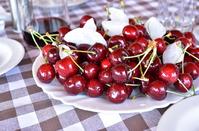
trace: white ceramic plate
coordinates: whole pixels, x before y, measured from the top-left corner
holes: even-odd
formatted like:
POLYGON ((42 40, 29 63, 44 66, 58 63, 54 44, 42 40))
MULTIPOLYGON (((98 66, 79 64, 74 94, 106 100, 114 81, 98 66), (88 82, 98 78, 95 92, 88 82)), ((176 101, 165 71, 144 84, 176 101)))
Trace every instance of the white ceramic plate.
POLYGON ((67 2, 69 3, 67 3, 69 7, 76 6, 82 4, 88 0, 68 0, 67 2))
MULTIPOLYGON (((44 92, 50 95, 55 99, 62 101, 65 104, 74 106, 81 109, 96 112, 108 112, 123 113, 127 113, 144 112, 152 110, 156 108, 160 108, 168 106, 170 104, 178 102, 180 100, 184 98, 182 97, 171 94, 168 94, 167 98, 165 100, 159 101, 154 100, 148 97, 138 97, 134 100, 129 99, 124 102, 120 104, 115 104, 108 101, 104 98, 100 97, 96 98, 91 98, 83 94, 75 96, 67 93, 68 92, 65 92, 63 87, 56 79, 49 84, 45 84, 40 82, 37 77, 36 74, 37 70, 42 63, 43 65, 44 61, 42 55, 39 55, 34 61, 32 69, 33 77, 37 85, 38 86, 43 89, 44 92)), ((199 83, 199 79, 194 83, 199 83)), ((196 86, 199 87, 199 85, 196 86)))
POLYGON ((157 131, 199 131, 199 123, 198 125, 199 119, 199 95, 191 97, 185 99, 169 108, 163 115, 161 118, 157 127, 157 131))
POLYGON ((23 46, 18 42, 14 40, 7 38, 0 38, 0 75, 4 74, 5 73, 14 67, 23 59, 25 51, 24 50, 23 46))

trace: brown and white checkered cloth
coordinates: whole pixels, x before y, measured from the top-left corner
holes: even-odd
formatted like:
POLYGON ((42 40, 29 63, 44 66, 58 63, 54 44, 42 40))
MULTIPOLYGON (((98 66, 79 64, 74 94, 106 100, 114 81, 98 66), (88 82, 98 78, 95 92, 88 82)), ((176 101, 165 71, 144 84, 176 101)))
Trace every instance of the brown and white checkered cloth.
MULTIPOLYGON (((128 131, 126 130, 135 131, 155 131, 159 120, 161 116, 167 108, 160 109, 156 109, 152 111, 143 113, 125 114, 108 114, 91 112, 78 109, 72 106, 62 104, 61 102, 56 100, 52 99, 39 88, 36 85, 33 79, 31 70, 32 66, 34 60, 38 54, 38 50, 33 47, 27 46, 23 40, 21 34, 14 33, 9 25, 6 28, 6 33, 9 38, 15 39, 24 45, 26 51, 25 56, 19 65, 0 77, 0 131, 28 130, 38 131, 42 130, 47 131, 61 130, 72 131, 81 131, 85 130, 87 131, 104 130, 113 131, 128 131)), ((96 19, 101 20, 106 17, 104 9, 105 4, 105 0, 91 0, 77 7, 69 8, 70 16, 71 20, 74 25, 78 25, 78 21, 82 15, 87 14, 94 16, 96 19)), ((145 18, 156 15, 156 10, 158 5, 157 0, 126 0, 128 14, 134 16, 141 16, 145 18)), ((0 0, 0 4, 9 12, 9 8, 8 1, 4 0, 0 0)))

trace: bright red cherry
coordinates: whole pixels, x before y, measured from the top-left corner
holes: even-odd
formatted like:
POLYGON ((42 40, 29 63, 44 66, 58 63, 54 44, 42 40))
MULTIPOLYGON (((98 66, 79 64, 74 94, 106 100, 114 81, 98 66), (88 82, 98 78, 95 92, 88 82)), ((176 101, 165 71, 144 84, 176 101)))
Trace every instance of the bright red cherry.
POLYGON ((123 36, 117 35, 113 36, 108 40, 108 47, 111 48, 116 46, 117 45, 119 46, 117 47, 125 48, 129 45, 128 44, 123 36))
POLYGON ((147 34, 145 27, 142 25, 137 25, 139 24, 135 25, 137 29, 138 34, 140 35, 138 36, 146 36, 147 34))
POLYGON ((198 66, 194 63, 192 62, 188 62, 190 63, 185 63, 184 68, 184 72, 187 73, 188 73, 192 76, 193 80, 197 79, 199 76, 199 70, 198 66))
POLYGON ((131 43, 128 47, 128 50, 131 56, 132 54, 132 56, 140 54, 144 52, 144 50, 143 46, 136 42, 133 42, 135 43, 131 43))
POLYGON ((129 56, 128 51, 126 51, 126 50, 122 48, 119 48, 115 50, 110 54, 109 55, 109 59, 112 64, 112 65, 116 65, 122 63, 124 63, 128 60, 123 57, 129 56))
POLYGON ((77 73, 78 72, 78 68, 77 66, 69 56, 65 57, 65 58, 60 60, 56 62, 55 67, 56 72, 60 75, 67 78, 70 76, 71 76, 77 73))
POLYGON ((199 59, 199 47, 192 47, 188 49, 189 54, 190 53, 199 59))
POLYGON ((40 81, 44 83, 50 83, 55 77, 55 71, 52 65, 47 63, 48 64, 44 64, 39 67, 37 71, 37 76, 40 81))
POLYGON ((112 66, 111 62, 110 62, 109 58, 104 58, 106 59, 102 60, 101 64, 101 68, 102 70, 111 68, 112 66))
POLYGON ((193 80, 190 74, 186 73, 182 74, 179 75, 179 80, 176 82, 174 84, 176 88, 177 89, 182 92, 187 92, 187 90, 191 89, 193 81, 193 80), (184 87, 185 85, 186 89, 184 87))
POLYGON ((158 77, 162 80, 169 83, 170 84, 172 84, 176 82, 178 78, 179 74, 179 70, 177 66, 173 64, 164 64, 161 68, 160 66, 158 77))
POLYGON ((162 100, 166 98, 167 94, 166 89, 167 91, 166 85, 163 81, 157 80, 155 82, 154 80, 151 84, 150 82, 147 92, 147 93, 150 97, 156 100, 162 100))
POLYGON ((62 40, 65 35, 66 34, 70 31, 72 30, 67 26, 63 26, 58 29, 59 36, 60 40, 61 38, 62 40))
POLYGON ((186 32, 184 33, 184 37, 185 37, 192 43, 193 47, 195 47, 197 42, 197 41, 193 33, 191 32, 186 32))
POLYGON ((108 100, 114 103, 121 103, 127 99, 128 98, 128 94, 126 88, 126 86, 122 84, 119 84, 113 83, 108 89, 106 93, 106 96, 108 100))
POLYGON ((96 64, 92 63, 90 63, 84 66, 84 74, 83 72, 84 76, 88 79, 91 79, 96 78, 98 74, 99 68, 96 64))
POLYGON ((102 95, 104 90, 104 85, 103 84, 98 81, 100 80, 93 79, 89 81, 87 85, 87 95, 91 97, 97 97, 102 95))
POLYGON ((85 15, 81 17, 80 22, 80 27, 82 28, 89 19, 93 18, 94 17, 87 15, 85 15))
POLYGON ((64 86, 65 90, 70 93, 76 95, 83 92, 86 88, 86 85, 87 83, 83 76, 82 76, 78 74, 77 74, 75 75, 74 75, 70 77, 65 81, 64 86))
POLYGON ((48 44, 43 47, 42 48, 42 54, 45 59, 47 56, 48 51, 53 48, 56 48, 56 46, 49 44, 48 44))
POLYGON ((95 43, 90 49, 89 47, 89 51, 92 51, 96 53, 94 54, 90 54, 92 53, 87 54, 87 59, 92 62, 98 62, 104 59, 106 56, 108 52, 108 50, 103 44, 99 43, 95 43))
POLYGON ((117 64, 119 65, 115 65, 114 68, 113 66, 111 71, 113 80, 117 83, 123 83, 127 82, 128 78, 127 69, 127 65, 123 64, 117 64))
POLYGON ((148 46, 148 40, 144 37, 139 37, 135 42, 139 44, 143 47, 144 51, 148 46))
POLYGON ((59 49, 55 47, 56 48, 52 48, 48 51, 47 55, 47 59, 49 63, 54 64, 59 60, 60 60, 59 51, 59 49))
POLYGON ((157 49, 157 53, 161 55, 162 55, 164 51, 165 51, 167 46, 166 41, 162 38, 158 38, 156 39, 155 40, 157 49))
POLYGON ((108 84, 112 82, 113 81, 112 74, 110 69, 105 69, 107 70, 101 70, 99 73, 98 78, 100 82, 104 84, 108 84))
POLYGON ((122 33, 125 39, 129 41, 134 41, 139 37, 139 33, 137 27, 133 25, 128 25, 124 27, 122 33))

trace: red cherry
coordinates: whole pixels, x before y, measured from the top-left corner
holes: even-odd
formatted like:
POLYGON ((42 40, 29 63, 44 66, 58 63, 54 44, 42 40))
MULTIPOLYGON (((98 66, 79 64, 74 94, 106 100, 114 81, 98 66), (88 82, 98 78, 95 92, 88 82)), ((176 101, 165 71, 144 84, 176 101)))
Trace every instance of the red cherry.
POLYGON ((191 42, 193 47, 197 46, 196 45, 197 41, 193 33, 191 32, 186 32, 184 33, 184 37, 185 37, 191 42))
POLYGON ((101 66, 102 71, 104 69, 108 69, 112 67, 112 65, 109 59, 110 58, 105 58, 103 61, 102 59, 101 66))
POLYGON ((181 37, 176 40, 177 41, 181 41, 184 46, 184 47, 189 46, 193 47, 194 46, 192 42, 188 41, 190 40, 184 37, 181 37))
POLYGON ((85 90, 86 86, 86 81, 83 76, 82 76, 78 74, 74 75, 65 81, 64 86, 65 90, 70 93, 76 95, 83 92, 85 90))
POLYGON ((44 83, 50 83, 55 77, 55 71, 52 65, 47 63, 48 64, 44 64, 39 67, 37 71, 37 76, 40 81, 44 83))
POLYGON ((177 66, 173 64, 164 64, 159 70, 159 72, 158 77, 162 80, 169 83, 170 84, 172 84, 176 82, 178 78, 179 74, 179 70, 177 66))
POLYGON ((132 56, 140 54, 144 52, 144 49, 139 43, 135 42, 133 43, 132 43, 128 46, 128 50, 131 56, 132 56))
POLYGON ((113 81, 112 76, 112 74, 110 69, 106 69, 108 70, 101 70, 99 73, 98 78, 100 82, 104 84, 108 84, 112 82, 113 81))
POLYGON ((104 90, 104 85, 97 80, 95 79, 93 79, 89 81, 87 85, 87 95, 91 97, 97 97, 102 95, 104 90))
POLYGON ((184 63, 193 62, 194 62, 193 57, 189 56, 190 55, 185 55, 184 59, 184 63))
POLYGON ((47 59, 50 64, 55 64, 59 59, 60 61, 59 50, 59 49, 55 47, 56 48, 52 48, 48 51, 47 55, 47 59))
POLYGON ((127 69, 127 65, 123 64, 117 64, 119 65, 115 65, 112 69, 111 71, 113 80, 117 83, 123 83, 127 82, 128 78, 127 69))
POLYGON ((190 63, 185 63, 184 68, 184 72, 187 73, 188 73, 192 76, 193 80, 197 79, 199 76, 199 70, 198 66, 194 63, 192 62, 188 62, 190 63))
POLYGON ((54 45, 48 44, 43 47, 42 48, 42 54, 45 59, 47 56, 48 51, 53 48, 56 48, 54 45))
POLYGON ((140 81, 141 84, 140 89, 141 93, 146 94, 149 87, 149 84, 153 82, 154 80, 155 82, 155 78, 149 73, 148 72, 145 76, 146 79, 148 79, 148 81, 142 81, 144 80, 140 81))
POLYGON ((113 36, 108 40, 108 47, 111 48, 117 45, 119 46, 117 47, 125 48, 129 45, 128 44, 123 36, 117 35, 113 36))
POLYGON ((93 18, 94 17, 87 15, 85 15, 81 17, 80 22, 80 27, 82 28, 89 19, 93 18))
POLYGON ((199 47, 192 47, 188 49, 189 54, 190 53, 199 59, 199 47))
MULTIPOLYGON (((139 68, 137 68, 133 71, 132 70, 132 74, 131 77, 136 77, 140 77, 141 74, 139 68)), ((136 62, 129 62, 128 65, 130 69, 136 68, 135 67, 137 64, 136 62)), ((131 79, 133 78, 130 78, 130 80, 131 79)))
POLYGON ((191 89, 193 81, 193 80, 190 74, 186 73, 182 74, 179 75, 179 80, 181 80, 174 83, 174 84, 176 88, 177 89, 182 92, 187 92, 186 88, 187 89, 189 89, 187 90, 191 89), (184 87, 185 85, 186 89, 184 87))
POLYGON ((148 40, 144 37, 139 37, 135 42, 139 44, 143 47, 144 51, 148 46, 148 40))
POLYGON ((198 67, 199 69, 199 61, 195 62, 195 63, 198 67))
POLYGON ((171 35, 175 37, 175 39, 177 39, 181 37, 183 37, 183 33, 178 30, 172 30, 168 32, 172 34, 171 35))
POLYGON ((106 96, 108 100, 114 103, 121 103, 127 99, 128 97, 127 91, 126 90, 126 86, 122 84, 119 84, 113 83, 108 89, 106 93, 106 96))
POLYGON ((112 64, 112 65, 116 65, 122 63, 124 63, 128 60, 123 58, 127 56, 128 56, 128 52, 124 49, 123 48, 119 48, 115 50, 109 55, 109 59, 112 64))
POLYGON ((106 56, 108 52, 107 48, 102 44, 100 43, 96 43, 88 50, 91 51, 95 52, 95 54, 90 54, 92 53, 87 54, 87 59, 92 62, 98 62, 104 59, 106 56))
POLYGON ((56 72, 60 75, 67 78, 70 76, 71 76, 77 73, 78 72, 78 68, 71 58, 68 56, 69 57, 65 57, 65 58, 60 60, 56 62, 55 67, 56 72))
POLYGON ((157 53, 161 55, 162 55, 164 51, 165 51, 167 46, 166 41, 162 38, 158 38, 156 39, 155 40, 157 49, 157 53))
POLYGON ((166 98, 167 94, 166 89, 167 91, 166 85, 163 81, 157 80, 155 82, 154 80, 151 84, 150 82, 147 92, 147 93, 150 97, 156 100, 162 100, 166 98))
MULTIPOLYGON (((86 51, 91 47, 89 44, 81 44, 77 46, 77 50, 86 51)), ((80 54, 79 57, 79 61, 80 63, 86 61, 87 59, 87 54, 85 53, 78 53, 80 54)))
POLYGON ((84 74, 83 72, 84 76, 88 79, 91 79, 96 78, 98 74, 99 68, 96 64, 90 63, 84 66, 84 74))
POLYGON ((132 25, 128 25, 124 27, 122 33, 125 39, 129 41, 134 41, 139 37, 139 33, 137 27, 132 25))
POLYGON ((59 82, 59 83, 63 85, 67 79, 67 78, 62 76, 58 74, 56 74, 56 77, 59 82))
POLYGON ((61 38, 62 40, 65 35, 66 34, 70 31, 72 30, 67 26, 63 26, 58 29, 59 36, 60 40, 61 38))
POLYGON ((138 34, 140 35, 138 36, 146 36, 147 34, 145 27, 142 25, 137 25, 139 24, 135 25, 137 29, 138 34))

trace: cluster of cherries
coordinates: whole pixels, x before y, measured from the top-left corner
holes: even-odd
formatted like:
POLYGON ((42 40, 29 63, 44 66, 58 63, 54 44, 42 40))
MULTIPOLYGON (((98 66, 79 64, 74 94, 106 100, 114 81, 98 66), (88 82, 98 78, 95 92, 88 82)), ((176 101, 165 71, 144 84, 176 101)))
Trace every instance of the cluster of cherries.
MULTIPOLYGON (((187 32, 183 33, 177 30, 170 30, 163 37, 152 40, 147 33, 144 26, 136 23, 134 19, 129 19, 129 25, 125 26, 123 30, 122 35, 108 36, 104 30, 99 26, 97 31, 103 35, 107 42, 107 46, 100 43, 96 43, 91 46, 89 44, 83 43, 77 46, 75 43, 70 43, 63 40, 64 35, 71 30, 69 27, 62 27, 58 30, 59 34, 58 38, 62 41, 61 44, 67 45, 71 50, 69 55, 62 59, 60 59, 59 52, 60 51, 57 46, 50 44, 45 45, 41 50, 44 58, 46 59, 46 63, 40 66, 37 72, 37 76, 40 81, 44 83, 49 83, 56 78, 64 87, 67 92, 75 95, 83 93, 91 97, 97 97, 103 95, 110 101, 114 103, 120 103, 129 98, 135 88, 139 88, 139 92, 157 100, 163 100, 167 96, 169 85, 173 85, 179 92, 187 92, 193 87, 193 82, 199 75, 199 49, 196 45, 196 40, 194 36, 191 32, 187 32), (162 63, 162 56, 167 46, 176 41, 180 41, 184 48, 189 47, 186 51, 184 59, 182 63, 174 64, 169 63, 165 64, 162 63)), ((91 16, 85 15, 80 19, 80 27, 83 27, 87 20, 91 18, 91 16)), ((70 51, 65 51, 66 53, 70 51)))

